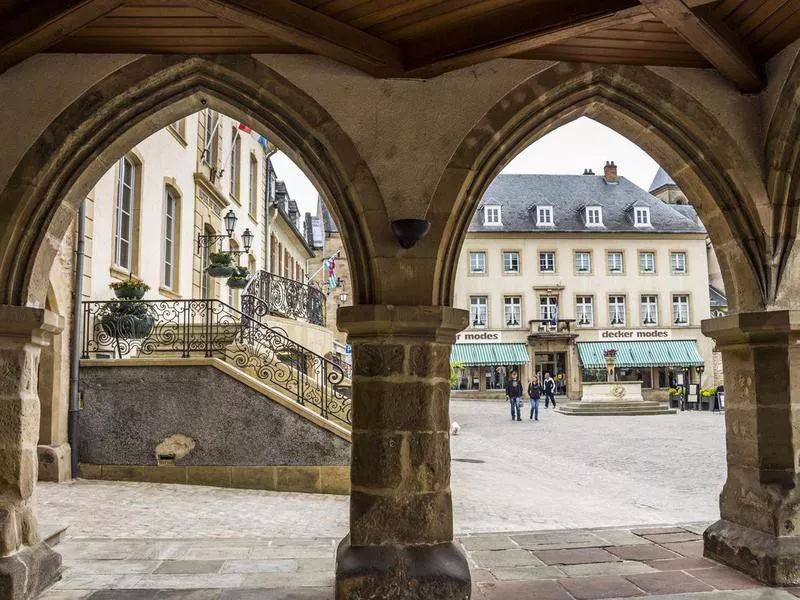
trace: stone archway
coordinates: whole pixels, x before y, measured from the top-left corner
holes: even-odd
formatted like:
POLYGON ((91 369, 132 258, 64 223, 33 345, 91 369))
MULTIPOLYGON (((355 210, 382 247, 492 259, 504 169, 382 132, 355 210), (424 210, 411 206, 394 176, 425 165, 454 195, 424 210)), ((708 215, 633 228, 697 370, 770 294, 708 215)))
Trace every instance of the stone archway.
POLYGON ((376 183, 352 142, 327 112, 309 96, 257 60, 247 56, 216 56, 212 58, 190 58, 171 56, 149 56, 136 61, 102 80, 69 106, 39 137, 21 160, 0 197, 0 205, 8 206, 13 216, 0 231, 0 278, 3 303, 43 307, 49 271, 59 244, 76 213, 78 205, 98 179, 120 155, 151 134, 175 120, 208 106, 264 130, 296 162, 331 204, 332 213, 346 235, 344 241, 348 255, 354 257, 353 292, 357 302, 372 302, 374 276, 370 271, 370 221, 381 219, 385 229, 385 211, 376 183))
POLYGON ((461 245, 474 210, 487 187, 504 166, 526 147, 544 135, 581 116, 588 116, 608 126, 637 143, 667 169, 685 192, 692 198, 718 253, 732 310, 758 310, 767 304, 773 279, 765 231, 758 209, 769 205, 759 169, 740 152, 727 130, 696 100, 671 82, 646 69, 624 67, 614 68, 560 63, 520 84, 496 104, 463 140, 443 174, 432 200, 430 211, 433 215, 445 213, 447 218, 435 221, 433 227, 440 227, 441 243, 439 251, 436 303, 451 305, 461 245))

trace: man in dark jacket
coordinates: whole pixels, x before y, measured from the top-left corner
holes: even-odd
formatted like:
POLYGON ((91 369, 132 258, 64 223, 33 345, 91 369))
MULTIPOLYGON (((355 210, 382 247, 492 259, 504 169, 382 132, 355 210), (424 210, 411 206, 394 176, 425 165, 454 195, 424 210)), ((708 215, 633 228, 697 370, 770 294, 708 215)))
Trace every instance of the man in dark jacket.
POLYGON ((530 398, 531 408, 530 419, 534 419, 538 421, 539 403, 541 395, 542 389, 537 379, 535 378, 529 382, 527 391, 530 398))
POLYGON ((511 413, 512 421, 514 420, 521 421, 520 410, 521 400, 523 393, 522 385, 518 378, 518 375, 516 371, 512 371, 511 377, 506 386, 506 398, 511 402, 511 413))
POLYGON ((545 408, 548 408, 551 401, 554 409, 556 406, 556 402, 554 396, 556 385, 549 372, 545 373, 544 382, 545 408))

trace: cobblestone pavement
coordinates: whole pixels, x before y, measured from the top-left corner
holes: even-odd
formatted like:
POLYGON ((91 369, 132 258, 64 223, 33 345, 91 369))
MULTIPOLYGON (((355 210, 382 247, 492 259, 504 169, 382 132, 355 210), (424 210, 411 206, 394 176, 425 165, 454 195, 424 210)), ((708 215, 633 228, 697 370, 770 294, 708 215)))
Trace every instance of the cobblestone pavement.
MULTIPOLYGON (((452 439, 453 470, 452 481, 456 533, 465 533, 672 523, 690 520, 715 520, 718 516, 718 495, 724 481, 724 416, 705 413, 632 417, 576 417, 541 409, 539 421, 511 422, 505 402, 452 402, 451 415, 461 426, 460 434, 452 439)), ((39 516, 44 522, 70 525, 69 536, 99 538, 246 537, 342 537, 347 531, 348 503, 347 497, 157 484, 81 481, 64 484, 40 484, 38 491, 39 516)))
MULTIPOLYGON (((529 600, 533 598, 559 600, 595 600, 620 597, 651 596, 673 600, 795 600, 796 589, 770 589, 722 565, 701 557, 702 543, 699 534, 706 524, 698 523, 678 527, 662 528, 573 530, 464 536, 458 540, 467 554, 473 581, 473 600, 529 600)), ((66 541, 57 547, 64 559, 65 572, 62 580, 42 596, 42 600, 77 600, 89 597, 93 600, 238 600, 243 599, 319 600, 332 598, 335 539, 278 538, 274 539, 136 540, 87 539, 66 541)))

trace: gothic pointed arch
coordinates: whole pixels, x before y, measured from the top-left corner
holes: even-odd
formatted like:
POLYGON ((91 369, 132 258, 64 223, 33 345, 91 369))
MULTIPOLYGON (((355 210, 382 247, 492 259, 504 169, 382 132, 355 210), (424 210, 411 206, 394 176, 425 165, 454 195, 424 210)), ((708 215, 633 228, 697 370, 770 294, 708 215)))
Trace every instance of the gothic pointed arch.
POLYGON ((523 149, 541 137, 580 116, 588 116, 626 136, 654 157, 672 176, 695 205, 719 255, 732 310, 757 310, 767 304, 773 276, 769 268, 770 252, 760 211, 768 202, 759 167, 741 153, 725 127, 702 105, 672 82, 647 69, 559 63, 523 82, 497 102, 464 138, 442 176, 431 202, 432 234, 441 236, 437 265, 436 303, 451 305, 460 248, 476 206, 492 179, 523 149))
POLYGON ((368 258, 373 243, 369 233, 375 220, 385 219, 385 209, 369 168, 340 126, 315 100, 258 60, 249 56, 182 57, 178 56, 146 56, 125 66, 100 81, 64 110, 29 148, 0 195, 0 206, 8 207, 11 218, 0 224, 0 303, 40 306, 44 305, 49 269, 61 239, 75 217, 78 205, 102 174, 125 152, 159 129, 208 106, 263 131, 301 168, 326 198, 343 236, 348 255, 353 256, 353 292, 360 303, 372 302, 374 278, 368 258))

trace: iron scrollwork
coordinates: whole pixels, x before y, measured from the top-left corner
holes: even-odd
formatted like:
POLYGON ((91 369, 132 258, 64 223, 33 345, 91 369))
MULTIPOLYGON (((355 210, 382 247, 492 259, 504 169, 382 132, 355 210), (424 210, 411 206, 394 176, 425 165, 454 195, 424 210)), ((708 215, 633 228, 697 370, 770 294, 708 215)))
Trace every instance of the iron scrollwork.
POLYGON ((194 356, 213 357, 225 360, 267 385, 276 386, 288 394, 299 404, 307 406, 325 418, 351 426, 350 378, 342 367, 289 339, 284 331, 269 327, 252 317, 216 299, 192 299, 188 300, 132 300, 83 303, 83 359, 106 354, 121 358, 153 355, 194 356))
POLYGON ((257 316, 273 315, 303 320, 313 324, 325 326, 325 294, 318 288, 262 270, 259 270, 251 279, 244 291, 242 297, 243 312, 257 316))

